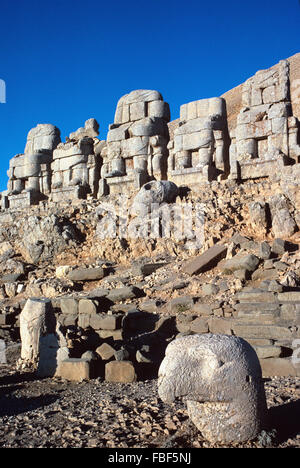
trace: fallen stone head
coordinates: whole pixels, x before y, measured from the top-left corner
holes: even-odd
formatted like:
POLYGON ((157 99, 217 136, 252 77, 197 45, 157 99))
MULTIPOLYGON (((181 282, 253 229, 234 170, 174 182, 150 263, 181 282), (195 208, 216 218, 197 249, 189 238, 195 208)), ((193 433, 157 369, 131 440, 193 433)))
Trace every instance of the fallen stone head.
POLYGON ((159 370, 158 391, 160 398, 165 402, 170 403, 179 398, 185 399, 187 403, 188 414, 193 422, 205 438, 214 443, 240 442, 255 439, 266 423, 267 408, 260 364, 254 349, 244 340, 239 337, 207 333, 202 335, 191 335, 178 338, 169 344, 159 370))

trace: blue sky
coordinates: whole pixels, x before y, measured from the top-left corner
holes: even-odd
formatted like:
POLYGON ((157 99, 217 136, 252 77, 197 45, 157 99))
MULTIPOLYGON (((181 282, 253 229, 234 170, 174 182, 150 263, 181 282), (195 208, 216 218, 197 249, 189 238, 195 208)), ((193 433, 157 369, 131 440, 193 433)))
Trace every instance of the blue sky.
POLYGON ((94 116, 100 124, 100 138, 105 139, 109 123, 113 122, 116 103, 120 97, 134 89, 158 89, 170 106, 172 120, 178 118, 180 105, 197 99, 218 96, 244 81, 259 69, 266 68, 300 51, 300 4, 298 0, 254 0, 247 2, 241 0, 204 2, 200 0, 105 1, 87 0, 17 0, 6 2, 0 2, 1 25, 0 30, 0 79, 5 80, 7 89, 7 103, 0 105, 0 190, 6 189, 9 159, 18 153, 23 153, 28 131, 39 123, 53 123, 60 128, 63 140, 72 131, 83 125, 84 121, 94 116))

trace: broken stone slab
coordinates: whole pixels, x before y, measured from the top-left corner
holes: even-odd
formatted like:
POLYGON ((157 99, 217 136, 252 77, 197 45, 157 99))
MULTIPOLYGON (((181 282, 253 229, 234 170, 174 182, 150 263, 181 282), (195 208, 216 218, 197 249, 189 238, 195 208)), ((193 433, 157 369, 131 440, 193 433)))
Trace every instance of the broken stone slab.
POLYGON ((261 243, 260 242, 259 247, 257 253, 258 257, 265 260, 269 259, 271 255, 271 249, 270 245, 266 242, 265 241, 261 243))
POLYGON ((209 332, 211 333, 218 334, 232 335, 232 321, 230 318, 228 319, 220 317, 210 317, 208 321, 209 332))
POLYGON ((273 280, 269 280, 271 281, 266 281, 262 283, 261 284, 261 285, 265 285, 266 282, 268 284, 266 284, 268 291, 273 292, 281 293, 283 290, 283 285, 278 282, 279 281, 273 280))
POLYGON ((140 289, 134 286, 127 286, 129 287, 117 288, 109 291, 108 295, 106 296, 108 300, 112 301, 113 303, 117 303, 125 300, 132 299, 137 297, 141 297, 143 295, 143 291, 140 289))
POLYGON ((262 370, 263 377, 267 377, 280 376, 284 377, 293 376, 300 376, 300 368, 299 364, 294 366, 290 358, 268 358, 266 359, 261 359, 260 362, 262 370))
POLYGON ((124 318, 120 315, 100 315, 96 314, 98 315, 93 315, 90 320, 90 325, 93 329, 100 330, 100 329, 105 330, 116 330, 120 328, 121 326, 122 318, 124 318))
POLYGON ((243 324, 245 325, 237 324, 233 324, 233 330, 235 335, 244 338, 263 338, 277 340, 286 340, 284 339, 293 340, 293 335, 290 329, 286 327, 269 324, 270 325, 264 325, 256 324, 258 325, 250 324, 243 324))
POLYGON ((139 306, 141 310, 152 313, 157 313, 159 308, 162 307, 163 303, 163 301, 155 299, 149 299, 151 300, 147 300, 141 303, 140 304, 139 306))
POLYGON ((99 308, 99 303, 97 300, 87 299, 80 299, 78 308, 79 314, 87 314, 92 315, 97 314, 97 312, 99 308))
POLYGON ((202 294, 206 296, 215 295, 219 292, 220 288, 215 284, 204 284, 202 287, 202 294))
POLYGON ((6 283, 14 283, 21 279, 23 277, 23 273, 16 273, 12 274, 6 274, 4 275, 0 278, 1 282, 6 283))
POLYGON ((227 250, 227 246, 218 244, 216 244, 201 255, 200 256, 186 262, 182 267, 182 271, 190 276, 198 274, 208 270, 216 266, 220 260, 226 257, 227 250))
POLYGON ((75 326, 77 323, 78 318, 78 314, 63 314, 59 315, 59 321, 61 324, 62 325, 66 327, 75 326))
POLYGON ((267 346, 254 346, 254 348, 256 352, 259 359, 273 358, 277 358, 280 357, 282 351, 280 346, 271 346, 265 345, 267 346))
POLYGON ((105 270, 101 267, 97 267, 95 268, 79 268, 71 271, 67 274, 67 278, 73 281, 93 281, 103 279, 105 275, 105 270))
POLYGON ((85 380, 89 380, 91 376, 90 367, 90 363, 88 360, 79 358, 69 358, 64 361, 60 362, 60 363, 57 369, 56 376, 66 380, 78 382, 85 380))
POLYGON ((156 270, 165 266, 169 264, 167 263, 146 263, 148 264, 139 265, 135 265, 133 266, 131 271, 134 276, 148 276, 155 272, 156 270))
POLYGON ((278 273, 276 269, 272 268, 272 269, 265 270, 259 269, 253 272, 251 279, 255 281, 258 280, 264 281, 265 280, 270 280, 277 279, 278 277, 278 273))
POLYGON ((248 272, 252 272, 255 271, 259 263, 259 259, 254 255, 252 254, 248 254, 250 255, 242 256, 236 256, 231 259, 227 260, 226 261, 222 266, 221 269, 222 270, 224 274, 231 274, 236 271, 244 270, 248 272))
POLYGON ((280 310, 280 306, 278 302, 256 302, 258 303, 252 302, 254 303, 248 302, 239 302, 241 303, 237 303, 233 306, 235 310, 239 312, 252 313, 261 313, 273 311, 279 312, 280 310))
POLYGON ((69 298, 65 297, 60 299, 60 306, 62 314, 67 315, 67 314, 76 315, 78 314, 78 302, 77 300, 73 298, 69 298))
POLYGON ((116 361, 127 361, 129 358, 129 354, 128 350, 122 347, 121 349, 115 351, 114 356, 116 361))
POLYGON ((249 241, 249 238, 243 236, 239 233, 236 233, 231 237, 230 242, 232 242, 236 245, 238 246, 242 246, 245 243, 249 241))
POLYGON ((208 316, 213 314, 213 309, 212 305, 199 302, 197 302, 192 306, 191 311, 191 312, 197 315, 199 315, 208 316))
POLYGON ((78 327, 85 329, 86 329, 90 327, 90 321, 92 316, 88 314, 84 314, 82 313, 78 315, 78 327))
POLYGON ((198 317, 190 323, 190 328, 191 332, 195 333, 199 333, 199 334, 203 333, 207 333, 209 331, 208 320, 202 317, 198 317))
POLYGON ((280 316, 282 320, 286 320, 290 322, 293 321, 297 321, 295 322, 300 323, 300 303, 296 303, 295 302, 291 303, 284 303, 281 305, 280 312, 280 316))
POLYGON ((275 238, 271 246, 272 253, 276 254, 277 255, 282 255, 285 253, 287 245, 285 241, 283 239, 279 238, 275 238))
POLYGON ((103 339, 112 339, 115 341, 119 341, 123 340, 124 336, 123 335, 123 331, 122 329, 112 330, 105 330, 99 329, 101 330, 96 330, 96 332, 102 340, 103 339))
POLYGON ((107 343, 104 343, 96 349, 96 353, 100 356, 102 360, 107 361, 113 358, 115 353, 115 349, 107 343))
POLYGON ((289 269, 289 265, 287 263, 280 261, 276 261, 278 262, 274 262, 274 266, 276 270, 281 271, 285 271, 288 267, 289 269))
POLYGON ((243 302, 253 303, 264 302, 274 303, 278 301, 277 297, 274 292, 265 291, 260 289, 254 289, 250 291, 242 291, 236 294, 235 297, 238 301, 243 302))
POLYGON ((246 341, 249 342, 252 347, 259 346, 269 346, 273 345, 274 341, 269 339, 253 338, 247 338, 246 341))
POLYGON ((278 299, 279 303, 292 302, 300 302, 300 291, 290 291, 286 292, 280 293, 278 295, 278 299))
POLYGON ((109 382, 122 383, 129 383, 136 382, 137 378, 134 366, 131 361, 111 361, 105 365, 105 380, 109 382))

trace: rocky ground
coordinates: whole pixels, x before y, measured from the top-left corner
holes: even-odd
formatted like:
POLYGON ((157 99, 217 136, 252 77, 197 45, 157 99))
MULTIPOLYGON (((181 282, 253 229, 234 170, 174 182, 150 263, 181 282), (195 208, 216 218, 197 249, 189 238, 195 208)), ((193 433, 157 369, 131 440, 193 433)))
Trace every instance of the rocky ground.
MULTIPOLYGON (((192 448, 213 447, 204 440, 188 418, 184 403, 177 402, 171 405, 164 404, 158 397, 156 379, 129 384, 113 384, 97 379, 88 382, 72 383, 57 379, 46 379, 38 380, 31 373, 16 373, 14 363, 20 348, 11 348, 8 363, 0 367, 0 445, 4 448, 58 447, 141 448, 192 448)), ((273 378, 264 380, 272 431, 263 432, 257 440, 235 446, 253 448, 271 446, 282 448, 300 447, 300 378, 273 378)))

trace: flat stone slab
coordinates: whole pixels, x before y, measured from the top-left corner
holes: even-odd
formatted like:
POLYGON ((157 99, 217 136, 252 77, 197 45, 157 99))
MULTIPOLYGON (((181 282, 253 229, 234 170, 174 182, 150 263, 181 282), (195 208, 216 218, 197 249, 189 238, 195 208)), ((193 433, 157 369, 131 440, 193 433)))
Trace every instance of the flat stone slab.
POLYGON ((262 370, 263 377, 282 376, 282 377, 293 376, 300 376, 300 364, 294 366, 290 359, 291 358, 268 358, 266 359, 261 359, 260 362, 262 370))
POLYGON ((124 383, 130 383, 135 382, 137 378, 136 374, 135 369, 131 361, 111 361, 105 365, 105 380, 109 382, 124 383))
POLYGON ((132 274, 135 276, 148 276, 155 272, 156 270, 165 266, 169 264, 167 263, 146 263, 148 264, 140 265, 136 265, 132 267, 132 274))
POLYGON ((293 336, 292 332, 287 328, 274 325, 270 324, 269 325, 251 324, 233 324, 233 330, 236 336, 239 336, 243 338, 262 338, 278 340, 292 340, 293 336))
POLYGON ((99 314, 92 316, 90 320, 90 325, 93 329, 100 330, 100 329, 105 330, 116 330, 120 328, 121 326, 122 316, 120 315, 97 315, 99 314))
POLYGON ((105 273, 102 267, 99 267, 95 268, 81 268, 73 270, 72 271, 68 273, 67 278, 73 281, 90 281, 103 279, 105 275, 105 273))
POLYGON ((268 345, 264 346, 254 346, 254 348, 256 352, 259 359, 273 358, 277 358, 280 356, 281 352, 281 347, 279 346, 273 346, 268 345))
POLYGON ((185 273, 192 276, 193 275, 198 274, 205 271, 210 269, 217 265, 217 263, 225 257, 227 252, 227 246, 223 245, 216 244, 201 255, 200 256, 188 261, 183 265, 182 270, 185 273))
POLYGON ((280 303, 287 302, 300 302, 300 291, 292 291, 288 292, 280 293, 278 295, 278 300, 280 303))
POLYGON ((111 290, 107 296, 106 296, 108 300, 112 301, 114 303, 120 302, 124 300, 131 299, 138 297, 142 295, 142 291, 138 288, 133 286, 127 286, 129 287, 118 288, 111 290))
POLYGON ((67 380, 81 382, 81 381, 90 379, 90 363, 84 359, 80 359, 73 358, 60 362, 60 363, 56 373, 56 376, 60 377, 67 380))
POLYGON ((259 263, 259 259, 254 255, 252 254, 248 254, 250 255, 240 256, 236 256, 226 261, 222 267, 222 270, 224 274, 230 274, 236 271, 243 270, 247 271, 252 272, 256 269, 259 263))
POLYGON ((241 302, 255 303, 262 302, 266 302, 271 303, 278 302, 277 296, 272 292, 260 290, 254 290, 252 291, 247 291, 238 293, 235 295, 235 299, 239 300, 241 302))

